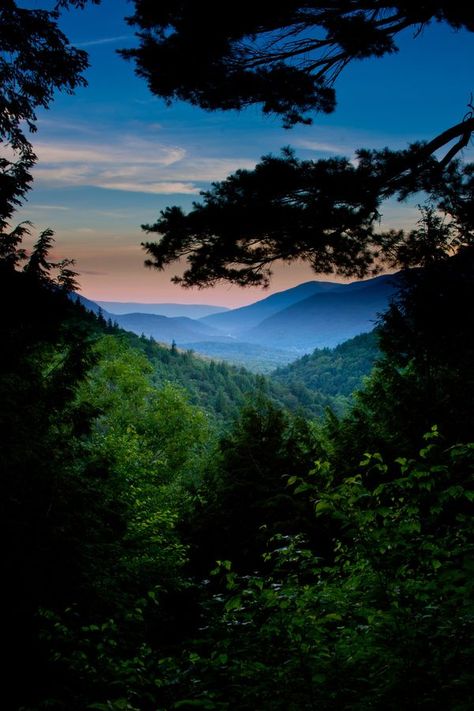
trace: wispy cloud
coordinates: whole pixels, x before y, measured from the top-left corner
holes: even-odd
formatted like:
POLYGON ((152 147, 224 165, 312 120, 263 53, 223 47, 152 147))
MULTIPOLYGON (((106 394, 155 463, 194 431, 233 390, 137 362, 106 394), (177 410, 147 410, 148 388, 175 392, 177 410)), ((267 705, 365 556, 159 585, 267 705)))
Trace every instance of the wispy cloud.
POLYGON ((168 182, 142 183, 138 184, 134 183, 118 182, 112 182, 108 183, 98 184, 98 187, 106 189, 117 190, 132 192, 137 192, 166 195, 171 194, 199 194, 200 189, 191 183, 177 182, 168 182))
POLYGON ((341 143, 339 144, 326 142, 306 140, 300 140, 295 143, 300 148, 301 148, 317 152, 336 154, 338 155, 345 154, 352 152, 353 148, 347 144, 341 143))
POLYGON ((257 161, 237 157, 233 158, 199 157, 187 156, 187 159, 170 167, 167 172, 178 180, 180 174, 182 179, 191 180, 201 182, 209 182, 222 180, 238 169, 253 169, 257 161))
POLYGON ((180 146, 163 144, 152 139, 140 138, 124 133, 108 143, 82 140, 73 136, 70 141, 41 141, 35 147, 39 160, 34 172, 37 185, 45 187, 92 186, 104 189, 167 195, 174 194, 196 195, 206 183, 223 179, 238 168, 253 168, 256 162, 245 159, 195 156, 180 146))
POLYGON ((66 211, 70 210, 70 207, 62 205, 47 204, 29 203, 29 208, 37 210, 60 211, 66 211))
POLYGON ((111 44, 132 39, 134 39, 134 35, 122 35, 110 37, 101 38, 79 42, 71 42, 76 47, 83 47, 83 48, 102 45, 111 44))
POLYGON ((57 164, 79 162, 116 164, 121 163, 127 164, 134 162, 138 164, 169 165, 183 158, 187 154, 184 149, 174 146, 166 146, 150 141, 143 141, 125 136, 115 143, 108 145, 101 145, 82 143, 46 143, 38 142, 35 147, 40 163, 53 163, 57 164))
POLYGON ((310 129, 305 138, 298 137, 291 143, 294 147, 318 153, 348 156, 352 157, 358 148, 382 148, 387 145, 396 148, 403 148, 410 142, 417 140, 417 136, 390 135, 382 132, 369 132, 346 127, 329 127, 325 126, 310 129))

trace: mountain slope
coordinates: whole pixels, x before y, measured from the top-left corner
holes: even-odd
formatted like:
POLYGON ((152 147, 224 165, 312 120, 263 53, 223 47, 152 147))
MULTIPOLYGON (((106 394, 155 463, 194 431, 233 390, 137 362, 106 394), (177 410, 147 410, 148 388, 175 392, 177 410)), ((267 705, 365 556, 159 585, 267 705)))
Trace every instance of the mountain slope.
POLYGON ((159 315, 169 317, 186 317, 195 319, 199 319, 209 315, 230 311, 227 307, 202 304, 150 303, 120 302, 108 301, 97 301, 96 303, 108 312, 115 315, 120 315, 134 313, 138 313, 159 315))
POLYGON ((277 313, 261 322, 258 326, 242 334, 242 338, 250 342, 257 343, 270 347, 291 348, 298 352, 310 351, 316 348, 333 347, 361 333, 369 331, 374 328, 378 314, 384 311, 395 293, 399 279, 397 275, 385 275, 367 281, 343 285, 339 289, 313 295, 277 313))
POLYGON ((106 318, 110 315, 103 310, 99 304, 77 293, 71 293, 69 298, 74 302, 81 304, 85 309, 97 315, 97 314, 102 313, 106 318))
POLYGON ((184 317, 169 318, 165 316, 151 314, 131 313, 130 314, 118 315, 113 316, 113 320, 123 328, 139 335, 143 333, 147 336, 152 337, 156 340, 166 343, 171 343, 174 341, 178 344, 186 342, 209 340, 218 340, 223 337, 218 331, 205 323, 199 321, 184 317))
POLYGON ((278 367, 283 366, 294 360, 293 352, 263 346, 258 344, 250 344, 234 339, 226 341, 205 341, 180 344, 182 348, 190 349, 200 354, 205 355, 215 360, 222 360, 235 365, 244 367, 254 373, 269 374, 278 367))
POLYGON ((262 391, 277 404, 292 411, 301 412, 307 416, 319 417, 323 415, 326 408, 335 406, 334 399, 306 388, 299 383, 286 385, 264 376, 255 374, 243 368, 223 362, 217 362, 197 356, 190 352, 164 346, 144 337, 140 337, 129 331, 124 331, 114 326, 105 325, 99 326, 106 333, 126 342, 130 347, 144 353, 153 368, 153 382, 158 386, 168 382, 175 383, 185 389, 191 402, 205 410, 219 421, 227 421, 237 415, 239 408, 258 391, 262 391))
POLYGON ((294 304, 315 294, 339 289, 343 285, 330 282, 309 281, 289 289, 273 294, 266 298, 249 305, 206 317, 200 320, 224 331, 226 335, 238 336, 243 332, 255 326, 268 317, 294 304))
POLYGON ((363 378, 370 374, 376 361, 381 356, 379 348, 377 330, 362 334, 342 343, 333 349, 328 348, 317 349, 288 365, 279 368, 270 375, 271 379, 294 389, 296 385, 302 383, 307 389, 336 399, 336 410, 342 410, 350 404, 352 393, 361 387, 363 378))
MULTIPOLYGON (((378 314, 385 310, 400 278, 395 275, 385 275, 364 281, 345 284, 311 281, 273 295, 247 306, 197 319, 182 317, 170 317, 148 313, 113 314, 104 311, 102 316, 139 335, 144 334, 158 341, 170 344, 174 341, 180 347, 191 349, 212 357, 225 359, 260 372, 267 372, 317 348, 334 347, 346 340, 373 329, 378 314)), ((77 297, 86 307, 97 313, 100 306, 83 297, 77 297)))

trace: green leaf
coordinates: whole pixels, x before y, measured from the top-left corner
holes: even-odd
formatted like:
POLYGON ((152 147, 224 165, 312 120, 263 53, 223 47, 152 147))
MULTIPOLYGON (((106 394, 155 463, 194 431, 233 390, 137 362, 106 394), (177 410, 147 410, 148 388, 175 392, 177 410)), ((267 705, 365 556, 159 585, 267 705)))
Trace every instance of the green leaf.
POLYGON ((317 515, 322 513, 326 511, 332 511, 334 508, 332 504, 330 502, 326 501, 321 501, 316 504, 315 510, 317 515))
POLYGON ((225 605, 225 610, 227 611, 231 611, 237 609, 241 607, 241 597, 240 595, 236 595, 228 600, 225 605))

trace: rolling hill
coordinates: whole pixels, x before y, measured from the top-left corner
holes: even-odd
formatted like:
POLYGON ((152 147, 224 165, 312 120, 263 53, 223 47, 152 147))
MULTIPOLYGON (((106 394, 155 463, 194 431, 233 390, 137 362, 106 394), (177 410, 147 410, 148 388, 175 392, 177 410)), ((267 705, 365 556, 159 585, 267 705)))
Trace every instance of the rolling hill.
POLYGON ((228 335, 238 337, 243 332, 257 325, 265 319, 290 306, 315 294, 340 289, 342 285, 330 282, 310 281, 272 295, 249 305, 231 310, 224 313, 214 314, 200 320, 222 330, 228 335))
POLYGON ((333 347, 357 335, 371 330, 375 327, 378 314, 385 310, 396 291, 399 279, 397 275, 385 275, 362 282, 356 282, 321 293, 317 293, 290 306, 265 319, 255 327, 241 334, 241 338, 249 342, 285 349, 290 349, 300 353, 310 352, 315 348, 333 347))
POLYGON ((104 310, 111 314, 120 315, 133 313, 150 314, 159 315, 169 317, 183 317, 199 319, 209 315, 230 311, 227 307, 202 304, 150 303, 125 302, 105 301, 97 301, 96 303, 104 310))
MULTIPOLYGON (((400 275, 384 275, 372 279, 344 284, 330 282, 312 281, 272 295, 247 306, 208 315, 202 318, 175 317, 139 312, 116 314, 106 311, 101 312, 105 318, 138 335, 144 334, 160 342, 170 344, 174 341, 179 347, 193 350, 217 360, 225 360, 261 373, 267 373, 294 360, 304 354, 310 353, 316 348, 333 348, 345 341, 373 329, 379 314, 385 311, 400 282, 400 275)), ((101 307, 80 295, 79 300, 88 308, 96 313, 101 307)), ((192 309, 191 305, 171 305, 192 309)), ((125 307, 132 304, 114 302, 125 307)), ((160 305, 146 304, 151 308, 160 305)))
POLYGON ((294 389, 298 384, 303 383, 310 391, 334 398, 333 408, 340 412, 347 408, 352 399, 352 394, 361 387, 364 378, 370 374, 377 359, 381 356, 378 340, 377 331, 362 334, 344 342, 333 349, 327 348, 317 349, 286 366, 280 367, 270 375, 273 382, 278 382, 294 389))
POLYGON ((185 342, 190 342, 207 340, 214 341, 225 340, 225 336, 216 329, 198 320, 182 317, 171 318, 159 315, 138 313, 132 313, 121 315, 113 315, 112 320, 117 323, 123 328, 139 335, 144 334, 151 337, 160 342, 181 344, 185 342))

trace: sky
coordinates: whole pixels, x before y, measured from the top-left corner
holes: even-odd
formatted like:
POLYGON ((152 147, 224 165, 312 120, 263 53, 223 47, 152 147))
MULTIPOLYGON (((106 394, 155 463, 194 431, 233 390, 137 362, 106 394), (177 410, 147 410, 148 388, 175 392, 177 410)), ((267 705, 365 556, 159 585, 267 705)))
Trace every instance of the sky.
MULTIPOLYGON (((101 5, 64 13, 60 25, 73 45, 88 50, 91 66, 86 75, 89 85, 72 96, 59 93, 49 109, 38 112, 38 132, 31 138, 39 160, 34 170, 34 186, 24 206, 16 214, 15 221, 30 219, 38 230, 48 226, 56 230, 55 258, 75 258, 82 293, 90 299, 145 302, 206 303, 233 307, 250 303, 269 294, 315 278, 334 278, 316 275, 305 264, 277 265, 270 289, 242 288, 226 284, 210 289, 184 289, 169 281, 179 268, 161 272, 143 267, 145 254, 139 243, 147 238, 139 225, 154 222, 163 208, 177 204, 188 210, 212 181, 221 180, 239 168, 253 168, 263 154, 278 153, 281 147, 291 144, 300 158, 315 159, 338 155, 352 156, 356 148, 404 147, 408 142, 431 138, 462 119, 474 87, 472 77, 473 35, 438 25, 429 26, 415 39, 411 29, 399 36, 400 53, 382 58, 354 63, 343 72, 336 85, 338 107, 330 116, 316 116, 313 125, 284 130, 277 117, 263 117, 256 106, 241 112, 206 112, 181 102, 168 107, 149 92, 145 82, 134 75, 133 64, 116 55, 116 49, 135 46, 136 38, 123 18, 133 11, 127 0, 102 0, 101 5)), ((383 206, 383 227, 411 227, 419 217, 415 203, 400 205, 392 200, 383 206)), ((48 0, 24 0, 23 6, 49 9, 53 3, 48 0)), ((474 150, 470 146, 462 158, 474 160, 474 150)))

